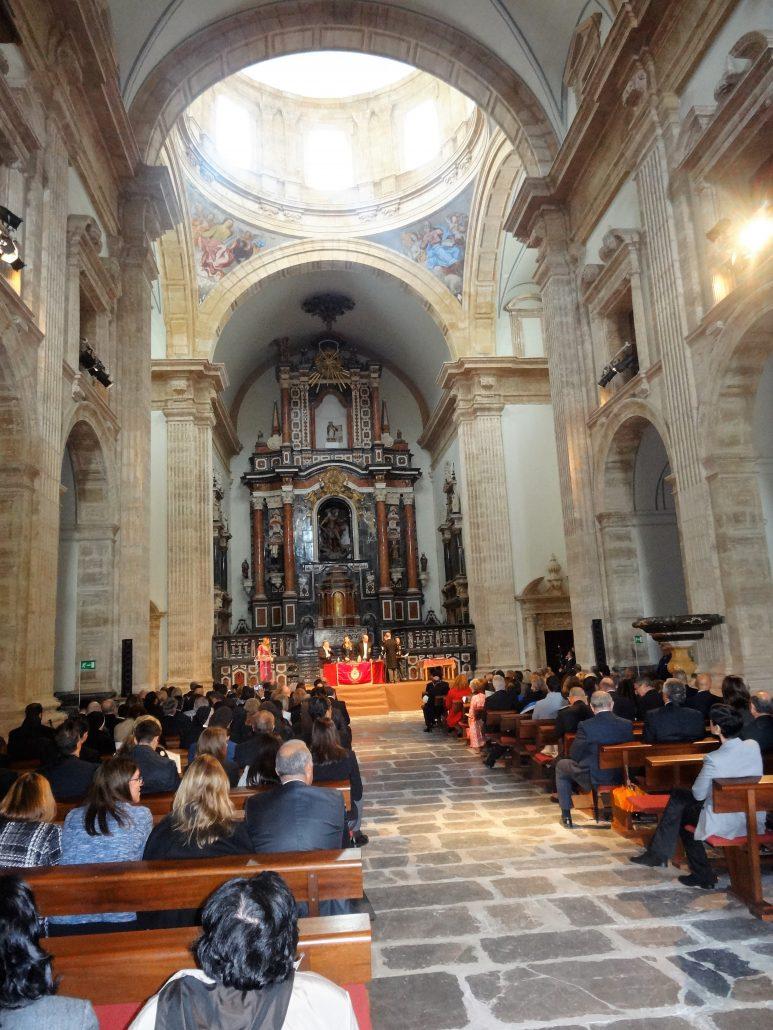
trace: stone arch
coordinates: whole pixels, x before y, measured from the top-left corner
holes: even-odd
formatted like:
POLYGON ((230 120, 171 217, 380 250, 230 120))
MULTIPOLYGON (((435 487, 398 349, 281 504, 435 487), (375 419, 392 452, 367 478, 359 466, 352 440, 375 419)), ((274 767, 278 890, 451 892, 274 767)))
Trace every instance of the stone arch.
POLYGON ((445 338, 452 360, 466 353, 466 326, 461 306, 440 281, 415 263, 383 246, 362 240, 307 240, 278 247, 249 259, 227 274, 209 294, 199 309, 197 336, 198 351, 212 358, 220 333, 236 308, 279 278, 308 271, 360 268, 368 269, 375 275, 385 275, 397 281, 419 301, 445 338))
POLYGON ((280 0, 222 18, 193 34, 167 54, 147 76, 130 105, 130 116, 143 160, 152 165, 158 161, 162 146, 176 120, 196 97, 222 79, 264 59, 321 49, 363 52, 404 62, 434 75, 471 98, 504 131, 520 155, 530 175, 547 174, 558 147, 557 134, 538 99, 517 73, 497 56, 462 31, 437 19, 386 3, 357 0, 342 5, 335 0, 280 0))
POLYGON ((60 512, 55 665, 55 692, 65 694, 80 688, 83 693, 105 692, 112 686, 117 658, 115 643, 115 550, 117 529, 113 487, 103 428, 88 409, 88 405, 81 405, 73 416, 63 449, 62 466, 62 499, 60 512), (94 659, 95 669, 80 671, 80 662, 94 659))
POLYGON ((604 576, 608 656, 610 663, 631 664, 632 660, 657 661, 658 650, 648 642, 649 656, 634 652, 632 622, 642 616, 685 614, 688 608, 678 517, 670 487, 670 461, 668 443, 651 411, 641 402, 627 407, 605 430, 604 446, 599 449, 596 480, 599 544, 604 576), (662 488, 662 503, 657 499, 662 488))

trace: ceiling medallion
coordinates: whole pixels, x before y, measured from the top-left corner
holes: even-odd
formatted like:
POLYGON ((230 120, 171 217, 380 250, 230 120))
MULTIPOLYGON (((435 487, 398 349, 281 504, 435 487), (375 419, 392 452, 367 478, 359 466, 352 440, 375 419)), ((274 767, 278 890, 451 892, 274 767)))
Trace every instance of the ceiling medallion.
POLYGON ((320 318, 328 331, 332 331, 332 326, 337 319, 355 307, 355 302, 348 296, 337 293, 318 293, 310 296, 303 300, 301 306, 303 311, 311 316, 320 318))

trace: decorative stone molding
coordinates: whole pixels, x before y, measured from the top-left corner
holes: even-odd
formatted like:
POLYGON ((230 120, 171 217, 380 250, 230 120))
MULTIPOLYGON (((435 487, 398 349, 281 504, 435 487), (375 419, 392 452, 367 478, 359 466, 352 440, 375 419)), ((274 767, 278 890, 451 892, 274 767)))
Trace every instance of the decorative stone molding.
POLYGON ((573 91, 578 107, 582 100, 586 84, 601 49, 600 31, 601 13, 595 12, 578 25, 571 40, 563 80, 565 86, 573 91))
POLYGON ((468 357, 444 364, 439 377, 439 386, 449 391, 454 401, 453 419, 457 422, 467 419, 473 419, 480 414, 499 414, 505 405, 534 403, 545 404, 550 403, 550 394, 547 365, 542 358, 468 357))
POLYGON ((225 365, 210 362, 205 359, 159 359, 152 362, 152 378, 153 388, 152 403, 153 409, 163 411, 168 419, 192 419, 199 424, 215 427, 216 417, 212 407, 216 397, 228 384, 225 365))

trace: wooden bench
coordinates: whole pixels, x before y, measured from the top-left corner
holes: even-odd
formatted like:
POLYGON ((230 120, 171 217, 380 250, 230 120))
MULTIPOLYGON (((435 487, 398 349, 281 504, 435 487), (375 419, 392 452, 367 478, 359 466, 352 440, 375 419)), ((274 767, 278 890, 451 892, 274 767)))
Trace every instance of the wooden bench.
POLYGON ((355 899, 363 897, 363 879, 361 855, 358 849, 290 853, 260 854, 213 859, 163 860, 54 866, 9 870, 23 877, 34 892, 38 909, 42 916, 79 915, 121 911, 154 912, 178 909, 198 909, 215 889, 233 877, 252 876, 269 869, 282 876, 298 902, 307 902, 310 915, 319 915, 319 901, 355 899))
POLYGON ((747 832, 745 836, 728 839, 715 836, 707 838, 707 843, 722 849, 729 873, 731 891, 746 904, 752 914, 765 921, 773 921, 773 903, 764 899, 762 888, 760 848, 762 844, 773 846, 773 833, 757 834, 757 811, 773 811, 773 775, 768 774, 759 778, 745 779, 718 779, 713 781, 713 806, 716 813, 745 813, 747 832))
MULTIPOLYGON (((89 999, 94 1004, 142 1003, 155 993, 169 977, 179 970, 196 966, 189 949, 200 933, 196 926, 166 930, 132 931, 43 939, 42 946, 54 957, 53 974, 61 978, 60 994, 89 999)), ((299 919, 298 953, 306 957, 301 966, 340 984, 366 983, 371 977, 371 930, 368 916, 357 914, 299 919)))
MULTIPOLYGON (((149 794, 142 797, 140 803, 150 810, 155 824, 171 812, 174 798, 174 792, 167 792, 158 794, 149 794)), ((236 818, 244 819, 244 807, 247 800, 253 795, 273 790, 275 785, 266 784, 255 787, 237 788, 228 792, 235 809, 236 818)), ((339 790, 342 794, 347 811, 351 809, 351 794, 350 783, 347 779, 343 781, 331 781, 314 784, 315 786, 339 790)), ((82 800, 75 801, 63 801, 57 803, 57 813, 55 821, 59 823, 63 822, 69 811, 82 805, 82 800)))

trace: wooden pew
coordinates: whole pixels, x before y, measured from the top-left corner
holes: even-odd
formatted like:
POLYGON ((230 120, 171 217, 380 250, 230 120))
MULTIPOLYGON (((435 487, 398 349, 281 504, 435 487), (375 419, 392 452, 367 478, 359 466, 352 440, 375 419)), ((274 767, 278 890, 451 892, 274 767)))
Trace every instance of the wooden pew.
POLYGON ((311 915, 319 915, 319 901, 355 899, 363 896, 362 862, 359 849, 291 853, 258 854, 211 859, 165 860, 54 866, 11 870, 24 878, 34 892, 38 909, 42 916, 78 915, 120 911, 154 912, 177 909, 197 909, 216 888, 234 877, 255 875, 266 870, 274 871, 282 876, 298 902, 307 902, 311 915))
MULTIPOLYGON (((189 949, 200 933, 197 927, 165 930, 133 931, 43 939, 42 946, 54 957, 53 974, 61 978, 60 992, 65 995, 85 998, 96 1004, 142 1003, 155 993, 171 975, 181 969, 196 966, 189 949)), ((371 930, 368 916, 357 914, 299 919, 298 953, 306 956, 302 966, 339 984, 366 983, 371 977, 371 930)))
MULTIPOLYGON (((667 790, 673 787, 691 787, 700 770, 706 752, 715 749, 707 746, 701 754, 693 752, 698 744, 709 743, 702 741, 695 744, 680 745, 681 753, 668 756, 654 754, 646 759, 645 787, 649 790, 667 790)), ((773 773, 773 754, 763 757, 763 773, 773 773)), ((719 742, 713 738, 715 747, 719 747, 719 742)))
POLYGON ((730 839, 715 837, 708 838, 707 843, 722 849, 729 873, 731 891, 746 904, 752 914, 765 921, 773 921, 773 903, 764 899, 762 888, 760 850, 760 844, 773 845, 773 833, 758 835, 756 815, 757 811, 773 811, 773 775, 764 775, 760 778, 746 779, 718 779, 713 781, 713 808, 718 813, 743 812, 746 816, 747 836, 730 839))
MULTIPOLYGON (((155 824, 171 812, 174 796, 173 792, 155 794, 149 794, 142 797, 140 803, 150 810, 155 824)), ((261 793, 274 789, 274 785, 266 785, 255 787, 237 788, 229 792, 229 797, 234 805, 236 818, 243 819, 245 802, 254 794, 261 793)), ((349 780, 344 781, 331 781, 315 784, 315 786, 339 790, 342 794, 347 811, 351 809, 351 792, 349 780)), ((63 822, 69 811, 83 804, 82 800, 76 801, 57 802, 57 813, 55 821, 59 823, 63 822)))

